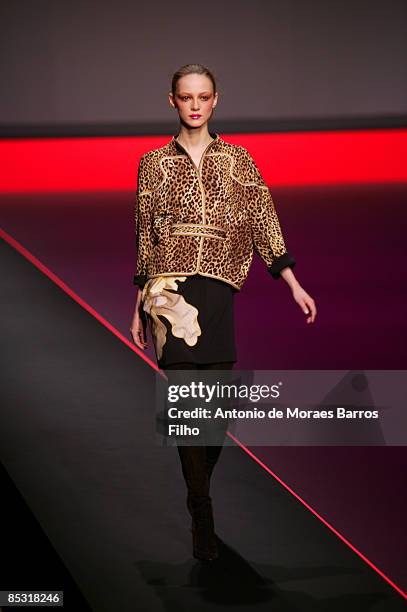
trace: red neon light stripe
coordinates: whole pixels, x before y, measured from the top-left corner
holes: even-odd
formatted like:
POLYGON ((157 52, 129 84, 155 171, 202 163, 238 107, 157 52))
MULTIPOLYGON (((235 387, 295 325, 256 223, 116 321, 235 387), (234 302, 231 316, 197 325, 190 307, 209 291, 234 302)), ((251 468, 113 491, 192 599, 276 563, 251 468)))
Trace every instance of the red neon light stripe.
POLYGON ((362 559, 400 594, 407 600, 407 594, 389 578, 375 565, 353 545, 337 530, 288 485, 278 476, 251 451, 231 433, 227 432, 229 437, 237 444, 253 459, 266 471, 271 475, 291 494, 299 501, 323 523, 327 527, 362 559))
POLYGON ((124 343, 132 350, 136 353, 158 372, 159 370, 156 364, 152 361, 134 344, 125 337, 119 331, 84 300, 56 275, 22 245, 0 227, 0 236, 50 279, 81 306, 124 343))
MULTIPOLYGON (((0 227, 0 236, 27 259, 93 316, 103 325, 158 372, 164 374, 147 356, 125 337, 103 317, 94 309, 81 298, 64 282, 43 264, 22 245, 0 227)), ((353 545, 337 530, 288 485, 274 472, 265 464, 236 437, 227 430, 227 435, 292 495, 299 501, 354 552, 403 597, 407 600, 407 594, 399 587, 385 574, 353 545)))
MULTIPOLYGON (((253 156, 270 188, 281 185, 286 186, 407 182, 407 165, 403 162, 407 157, 407 129, 388 129, 353 130, 221 135, 226 142, 245 146, 253 156)), ((143 153, 167 144, 172 137, 168 136, 130 137, 0 139, 0 193, 15 193, 109 191, 125 191, 134 192, 136 188, 138 160, 143 153)))

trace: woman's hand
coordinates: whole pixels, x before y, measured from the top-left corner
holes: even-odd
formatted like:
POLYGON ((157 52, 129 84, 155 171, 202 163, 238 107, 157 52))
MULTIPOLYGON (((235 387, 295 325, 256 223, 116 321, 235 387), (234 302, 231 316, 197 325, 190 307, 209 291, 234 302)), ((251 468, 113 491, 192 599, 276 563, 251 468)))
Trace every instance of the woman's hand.
POLYGON ((313 298, 298 284, 293 288, 292 293, 294 299, 299 305, 304 313, 308 315, 311 311, 311 314, 306 320, 307 323, 311 323, 315 321, 317 310, 313 298))
POLYGON ((147 322, 145 313, 142 307, 141 296, 141 289, 138 292, 136 305, 133 318, 131 325, 130 330, 134 343, 142 350, 148 347, 147 338, 147 322))

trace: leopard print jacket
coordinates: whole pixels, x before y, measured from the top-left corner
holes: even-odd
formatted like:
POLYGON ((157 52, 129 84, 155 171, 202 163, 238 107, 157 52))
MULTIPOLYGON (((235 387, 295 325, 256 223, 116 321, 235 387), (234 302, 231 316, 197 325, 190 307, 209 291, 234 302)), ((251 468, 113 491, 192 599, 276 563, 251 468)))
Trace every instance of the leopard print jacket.
POLYGON ((217 133, 209 133, 213 139, 204 151, 198 169, 188 153, 174 137, 163 147, 149 151, 142 156, 139 165, 135 209, 135 220, 137 260, 133 284, 143 287, 148 279, 158 276, 199 274, 226 282, 239 291, 242 287, 250 269, 254 250, 262 258, 273 278, 278 279, 282 269, 287 266, 294 267, 295 259, 287 252, 278 218, 270 192, 249 152, 243 147, 225 142, 217 133))

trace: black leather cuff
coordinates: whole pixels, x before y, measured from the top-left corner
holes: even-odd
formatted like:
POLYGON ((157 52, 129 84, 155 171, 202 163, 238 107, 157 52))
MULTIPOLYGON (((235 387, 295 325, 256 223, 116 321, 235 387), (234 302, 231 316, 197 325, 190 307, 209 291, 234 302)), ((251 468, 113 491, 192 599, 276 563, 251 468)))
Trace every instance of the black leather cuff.
POLYGON ((290 253, 287 252, 282 255, 276 258, 272 265, 273 266, 268 267, 268 270, 274 279, 279 279, 281 270, 288 266, 291 268, 294 268, 296 261, 290 253))
POLYGON ((147 281, 147 276, 145 275, 134 275, 133 282, 133 284, 138 286, 142 289, 147 281))

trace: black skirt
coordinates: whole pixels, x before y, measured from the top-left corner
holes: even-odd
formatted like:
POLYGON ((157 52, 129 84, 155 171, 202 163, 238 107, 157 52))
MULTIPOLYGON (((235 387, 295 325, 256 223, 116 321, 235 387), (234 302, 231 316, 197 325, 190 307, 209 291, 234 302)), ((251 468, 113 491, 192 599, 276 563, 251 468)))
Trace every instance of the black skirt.
POLYGON ((158 366, 163 369, 169 365, 181 362, 190 362, 199 364, 208 363, 217 363, 226 361, 237 362, 234 323, 234 296, 237 291, 233 286, 220 280, 196 274, 191 276, 187 276, 185 280, 177 283, 178 288, 175 293, 182 296, 187 304, 197 308, 197 320, 200 330, 196 343, 192 346, 188 345, 183 337, 176 337, 172 332, 172 324, 165 316, 157 315, 167 329, 165 342, 162 346, 162 353, 160 358, 157 353, 156 339, 153 334, 158 366))

